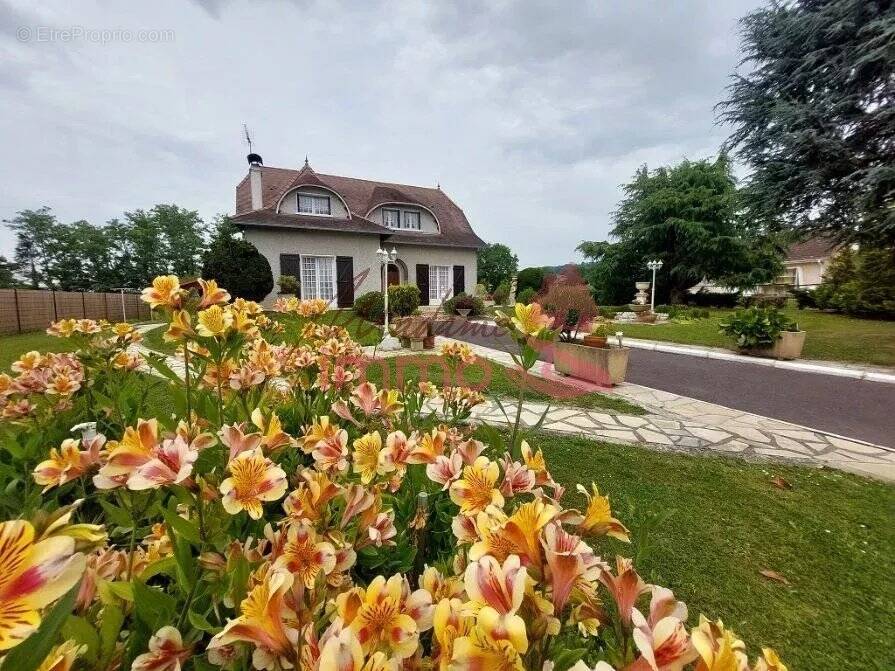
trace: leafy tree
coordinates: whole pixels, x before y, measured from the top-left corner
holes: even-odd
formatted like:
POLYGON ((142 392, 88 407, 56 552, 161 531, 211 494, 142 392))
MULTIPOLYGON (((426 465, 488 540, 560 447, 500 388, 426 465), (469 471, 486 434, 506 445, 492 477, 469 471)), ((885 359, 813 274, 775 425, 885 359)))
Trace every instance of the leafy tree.
POLYGON ((232 296, 244 298, 248 300, 260 301, 272 291, 274 284, 271 268, 266 258, 250 243, 244 240, 222 238, 210 248, 204 258, 202 277, 206 279, 216 279, 219 285, 227 289, 232 296))
POLYGON ((843 242, 862 241, 892 247, 895 243, 895 91, 893 84, 895 17, 890 0, 795 0, 786 3, 774 1, 741 19, 744 61, 750 73, 733 77, 728 98, 718 105, 720 120, 736 127, 727 144, 752 168, 744 193, 749 218, 766 226, 783 226, 811 235, 823 234, 843 242))
POLYGON ((527 288, 531 288, 535 292, 539 292, 542 288, 544 283, 545 275, 544 269, 540 267, 523 268, 517 275, 517 284, 516 291, 517 295, 527 288))
MULTIPOLYGON (((625 196, 614 216, 614 227, 611 232, 620 247, 582 243, 578 250, 601 253, 591 259, 613 262, 626 281, 632 276, 646 278, 645 262, 649 259, 661 259, 664 265, 657 277, 657 300, 667 295, 672 302, 682 302, 688 288, 705 278, 726 286, 751 285, 772 279, 780 270, 780 248, 773 239, 765 239, 764 232, 737 215, 738 197, 728 158, 723 154, 715 160, 685 161, 673 167, 663 167, 651 172, 644 166, 638 170, 632 181, 624 187, 625 196)), ((634 289, 629 282, 628 293, 634 289)))
POLYGON ((826 271, 822 284, 814 290, 813 297, 818 307, 853 314, 868 316, 895 316, 895 258, 890 250, 874 248, 863 248, 856 252, 847 245, 839 252, 826 271))
POLYGON ((17 269, 17 265, 8 261, 5 256, 0 255, 0 288, 13 288, 18 286, 19 284, 15 276, 15 272, 17 269))
POLYGON ((614 244, 606 241, 584 241, 576 249, 592 262, 582 264, 582 273, 592 288, 594 296, 599 305, 624 305, 632 300, 635 292, 634 283, 644 279, 646 271, 643 255, 630 245, 619 243, 614 244))
POLYGON ((183 277, 197 277, 200 272, 202 255, 205 248, 205 242, 203 238, 204 223, 196 211, 191 211, 173 204, 158 204, 149 212, 165 238, 165 260, 168 266, 168 272, 183 277))
POLYGON ((517 269, 518 263, 518 257, 505 245, 499 243, 487 244, 477 251, 477 271, 479 282, 483 283, 489 292, 494 290, 501 283, 508 282, 517 269))
POLYGON ((29 287, 34 289, 38 288, 43 284, 50 286, 46 274, 50 253, 48 246, 53 236, 55 228, 59 225, 50 208, 45 206, 35 210, 21 210, 12 220, 4 220, 16 234, 15 260, 20 270, 27 279, 29 287))

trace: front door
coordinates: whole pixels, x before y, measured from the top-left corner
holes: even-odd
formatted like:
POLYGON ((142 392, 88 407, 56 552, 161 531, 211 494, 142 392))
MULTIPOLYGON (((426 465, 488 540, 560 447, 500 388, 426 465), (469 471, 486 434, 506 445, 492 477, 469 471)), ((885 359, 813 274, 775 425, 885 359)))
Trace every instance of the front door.
POLYGON ((400 275, 398 266, 395 264, 389 264, 387 270, 387 286, 400 285, 400 275))

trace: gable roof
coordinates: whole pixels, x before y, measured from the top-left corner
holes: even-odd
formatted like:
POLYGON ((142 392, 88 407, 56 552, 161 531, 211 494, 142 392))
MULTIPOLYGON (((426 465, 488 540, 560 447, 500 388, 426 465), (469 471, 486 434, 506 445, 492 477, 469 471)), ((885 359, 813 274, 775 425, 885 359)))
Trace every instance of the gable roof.
POLYGON ((828 239, 821 237, 815 237, 791 244, 787 250, 786 261, 791 262, 812 260, 828 258, 835 250, 838 246, 828 239))
POLYGON ((251 194, 248 174, 237 186, 235 223, 242 225, 255 225, 291 228, 314 228, 336 231, 378 233, 387 237, 390 243, 479 248, 485 243, 475 234, 464 213, 441 189, 391 183, 319 173, 306 165, 299 170, 260 166, 262 187, 262 209, 253 211, 251 207, 251 194), (323 187, 333 191, 343 199, 350 212, 350 218, 344 219, 282 214, 275 212, 279 201, 290 190, 305 185, 323 187), (406 231, 396 231, 366 219, 367 214, 380 205, 387 203, 403 203, 417 205, 431 211, 438 223, 440 230, 437 234, 406 231))

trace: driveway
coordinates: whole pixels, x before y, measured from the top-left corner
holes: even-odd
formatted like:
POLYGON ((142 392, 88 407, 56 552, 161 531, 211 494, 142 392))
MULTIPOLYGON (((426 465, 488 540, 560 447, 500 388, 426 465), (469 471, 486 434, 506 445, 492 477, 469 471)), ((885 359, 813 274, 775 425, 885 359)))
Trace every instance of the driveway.
MULTIPOLYGON (((627 380, 633 383, 728 407, 890 447, 895 447, 895 385, 851 379, 836 376, 779 369, 747 363, 732 362, 668 353, 631 349, 627 380)), ((498 328, 482 326, 472 329, 458 329, 447 327, 438 334, 505 351, 512 351, 515 343, 498 328)))

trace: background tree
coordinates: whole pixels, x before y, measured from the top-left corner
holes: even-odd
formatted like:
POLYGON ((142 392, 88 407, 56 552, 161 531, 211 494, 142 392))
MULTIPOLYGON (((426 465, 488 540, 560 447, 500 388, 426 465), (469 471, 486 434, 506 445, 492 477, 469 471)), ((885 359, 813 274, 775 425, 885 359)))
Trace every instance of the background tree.
POLYGON ((715 160, 685 161, 673 167, 663 167, 651 172, 644 166, 638 170, 632 181, 624 187, 625 196, 613 217, 615 225, 611 232, 620 246, 596 246, 583 242, 579 249, 602 253, 600 259, 616 264, 627 282, 632 276, 646 278, 645 262, 649 259, 661 259, 664 265, 657 277, 657 301, 682 302, 689 288, 705 278, 723 286, 750 286, 773 279, 780 269, 780 247, 762 231, 737 214, 738 197, 728 158, 722 154, 715 160))
POLYGON ((477 253, 477 273, 479 282, 485 285, 488 291, 492 292, 499 284, 510 281, 512 274, 516 272, 518 265, 518 259, 508 246, 498 243, 484 245, 477 253))
POLYGON ((13 288, 19 286, 19 283, 15 276, 17 268, 16 264, 8 261, 5 256, 0 255, 0 288, 13 288))
POLYGON ((545 278, 545 270, 541 267, 525 268, 518 272, 517 277, 517 284, 516 291, 517 295, 526 289, 530 288, 536 293, 540 291, 543 287, 545 278))
POLYGON ((244 298, 248 300, 260 301, 273 290, 274 282, 272 272, 268 261, 252 244, 244 240, 221 238, 205 253, 202 277, 206 279, 216 279, 219 285, 226 288, 232 296, 244 298))
POLYGON ((203 235, 205 224, 196 211, 191 211, 173 204, 158 204, 150 211, 150 215, 161 231, 165 241, 165 257, 168 267, 168 272, 183 277, 196 277, 200 274, 202 256, 205 250, 205 242, 203 235))
POLYGON ((38 288, 43 284, 49 286, 46 273, 50 257, 49 246, 54 235, 55 229, 59 224, 49 207, 44 206, 36 210, 22 210, 12 220, 3 220, 16 235, 17 239, 15 250, 15 261, 20 271, 27 279, 28 286, 34 289, 38 288))
POLYGON ((805 234, 823 234, 844 242, 863 240, 875 245, 895 246, 895 74, 895 15, 891 0, 797 0, 773 3, 742 18, 743 64, 750 69, 747 75, 734 75, 728 98, 719 104, 720 120, 736 127, 727 144, 752 168, 744 193, 749 218, 764 225, 787 227, 805 234))
POLYGON ((825 273, 822 284, 814 290, 813 297, 817 307, 858 315, 891 318, 895 313, 895 260, 889 250, 876 248, 862 248, 854 251, 850 246, 844 246, 836 256, 825 273))
POLYGON ((581 273, 592 288, 594 297, 598 304, 615 306, 627 304, 633 299, 635 294, 634 283, 646 279, 646 270, 643 255, 629 245, 599 241, 588 242, 584 241, 575 248, 591 261, 581 265, 581 273))

